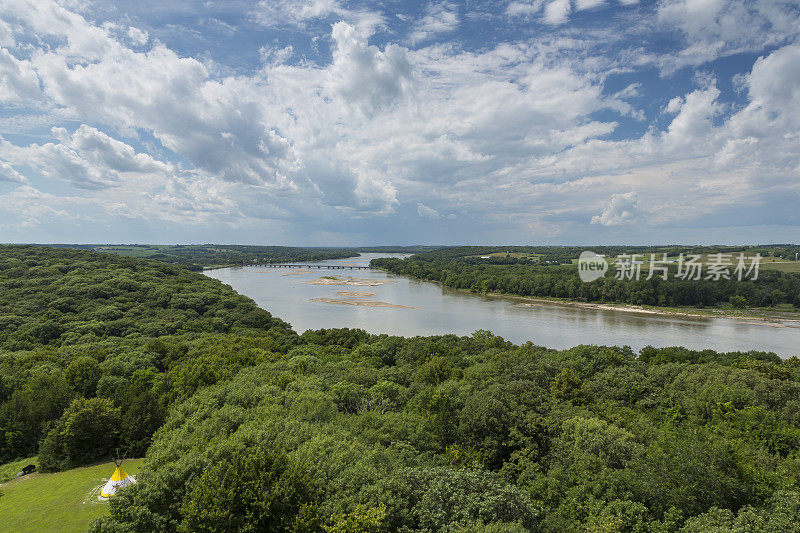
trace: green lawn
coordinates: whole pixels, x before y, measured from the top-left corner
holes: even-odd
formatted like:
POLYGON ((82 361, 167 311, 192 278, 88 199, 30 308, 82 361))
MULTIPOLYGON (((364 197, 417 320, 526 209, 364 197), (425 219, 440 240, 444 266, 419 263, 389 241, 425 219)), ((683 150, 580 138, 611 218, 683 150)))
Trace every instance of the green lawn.
POLYGON ((774 261, 764 261, 760 266, 761 269, 769 269, 778 270, 784 272, 800 272, 800 261, 788 261, 779 259, 774 261))
POLYGON ((29 464, 35 464, 38 468, 38 462, 36 457, 24 459, 14 462, 4 464, 0 464, 0 486, 5 483, 15 478, 17 472, 21 471, 23 467, 27 466, 29 464))
MULTIPOLYGON (((541 258, 541 254, 537 254, 522 252, 512 252, 508 255, 513 258, 520 258, 529 259, 537 261, 541 258)), ((505 258, 507 252, 503 251, 501 252, 496 252, 485 254, 480 254, 469 256, 467 257, 482 257, 505 258)))
MULTIPOLYGON (((51 474, 36 473, 20 478, 16 478, 0 485, 0 490, 3 494, 0 498, 0 532, 85 532, 91 520, 107 513, 108 503, 98 501, 97 496, 100 487, 114 472, 114 463, 110 462, 51 474)), ((35 461, 30 459, 0 466, 0 475, 13 470, 19 471, 22 467, 35 461)), ((138 472, 142 459, 124 461, 123 468, 129 475, 134 475, 138 472)))
POLYGON ((94 248, 95 251, 104 252, 112 252, 118 255, 143 258, 149 257, 161 251, 157 246, 142 245, 138 246, 127 245, 102 245, 94 248))
MULTIPOLYGON (((769 269, 787 272, 800 272, 800 261, 796 261, 785 259, 779 257, 763 256, 760 261, 759 266, 760 271, 769 269)), ((639 253, 636 260, 642 261, 641 268, 646 271, 649 267, 650 253, 639 253)), ((705 266, 714 262, 714 254, 700 254, 701 257, 700 262, 705 266)), ((733 270, 738 260, 738 252, 728 254, 732 265, 729 269, 733 270)), ((751 259, 755 254, 751 252, 745 252, 746 256, 746 265, 749 269, 751 259)), ((608 261, 613 263, 619 257, 609 257, 608 261)), ((677 255, 668 255, 668 259, 677 260, 677 255)), ((661 254, 656 254, 656 262, 661 258, 661 254)))

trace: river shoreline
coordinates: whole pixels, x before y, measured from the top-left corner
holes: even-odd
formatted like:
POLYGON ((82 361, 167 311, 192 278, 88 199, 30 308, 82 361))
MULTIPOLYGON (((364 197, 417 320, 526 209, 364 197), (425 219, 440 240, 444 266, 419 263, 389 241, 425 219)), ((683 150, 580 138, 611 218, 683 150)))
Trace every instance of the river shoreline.
POLYGON ((747 314, 747 310, 742 311, 729 309, 709 308, 679 308, 633 305, 635 304, 585 302, 556 298, 533 297, 491 292, 487 293, 478 293, 465 289, 456 289, 448 287, 437 281, 420 279, 401 275, 382 269, 377 269, 392 275, 404 277, 417 281, 436 284, 442 288, 461 293, 513 300, 531 304, 556 304, 574 307, 607 311, 703 319, 725 319, 741 323, 782 328, 800 328, 800 311, 785 313, 764 308, 757 310, 765 314, 747 314))
MULTIPOLYGON (((721 352, 757 350, 773 352, 784 358, 799 355, 800 327, 787 327, 778 321, 750 320, 737 317, 730 320, 712 320, 722 314, 708 310, 635 308, 610 303, 568 302, 545 298, 529 298, 511 295, 492 295, 451 289, 413 278, 375 269, 357 277, 390 283, 377 287, 334 285, 328 278, 323 285, 304 284, 320 276, 316 271, 303 276, 258 273, 259 268, 231 268, 206 274, 232 286, 236 291, 253 299, 258 305, 291 324, 298 331, 332 328, 360 328, 371 333, 402 336, 469 335, 478 330, 486 330, 515 343, 529 342, 558 349, 565 349, 584 344, 615 346, 629 345, 636 351, 648 346, 683 346, 695 350, 711 349, 721 352), (385 302, 417 309, 385 308, 385 302), (356 303, 366 301, 384 302, 383 305, 356 303), (338 302, 311 301, 318 298, 327 298, 338 302)), ((363 257, 366 264, 375 254, 363 257)), ((736 310, 742 315, 748 310, 736 310)))
MULTIPOLYGON (((467 294, 480 295, 496 298, 510 299, 521 302, 525 305, 545 304, 557 304, 581 308, 607 311, 704 319, 714 318, 731 320, 736 322, 755 325, 761 325, 782 328, 800 328, 800 311, 784 313, 764 308, 754 310, 762 314, 753 314, 751 310, 741 310, 710 308, 680 308, 648 306, 620 303, 607 303, 585 302, 558 298, 532 297, 501 293, 478 293, 465 289, 456 289, 448 287, 437 281, 420 279, 398 274, 382 269, 376 269, 391 275, 428 283, 432 283, 446 289, 467 294)), ((350 283, 342 283, 342 277, 337 280, 320 278, 306 283, 317 285, 330 285, 373 286, 372 284, 353 282, 362 281, 352 277, 350 283)), ((226 268, 248 267, 252 265, 206 266, 204 271, 226 268)), ((354 258, 344 258, 350 261, 354 258)))
POLYGON ((555 299, 528 297, 498 293, 485 293, 486 296, 506 298, 523 301, 523 305, 548 304, 557 304, 581 308, 654 315, 673 316, 692 318, 711 318, 726 319, 749 324, 777 327, 800 328, 800 313, 793 313, 788 317, 784 317, 777 314, 769 314, 765 316, 753 315, 736 315, 733 311, 721 309, 711 309, 689 308, 684 309, 666 308, 617 303, 603 303, 583 302, 561 299, 555 299))

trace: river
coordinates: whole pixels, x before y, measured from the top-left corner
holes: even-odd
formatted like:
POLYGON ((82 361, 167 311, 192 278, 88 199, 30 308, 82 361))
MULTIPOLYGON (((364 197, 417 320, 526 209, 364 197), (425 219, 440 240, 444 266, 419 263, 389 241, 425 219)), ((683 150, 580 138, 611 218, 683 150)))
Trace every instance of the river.
MULTIPOLYGON (((516 343, 530 342, 547 347, 561 349, 583 344, 630 346, 636 351, 645 346, 683 346, 694 349, 713 349, 719 351, 750 350, 772 351, 783 357, 800 355, 800 328, 750 323, 731 319, 683 317, 577 307, 558 303, 526 303, 523 299, 470 294, 376 270, 306 270, 296 272, 281 268, 240 267, 209 270, 205 274, 231 286, 238 292, 251 298, 261 307, 289 323, 299 332, 311 329, 348 327, 364 329, 369 332, 408 336, 449 334, 468 335, 479 329, 487 330, 516 343), (325 276, 353 277, 382 285, 369 286, 317 285, 308 283, 325 276), (332 300, 383 302, 404 307, 373 307, 327 303, 332 300)), ((325 261, 312 264, 367 265, 371 259, 392 254, 364 254, 359 258, 325 261)))

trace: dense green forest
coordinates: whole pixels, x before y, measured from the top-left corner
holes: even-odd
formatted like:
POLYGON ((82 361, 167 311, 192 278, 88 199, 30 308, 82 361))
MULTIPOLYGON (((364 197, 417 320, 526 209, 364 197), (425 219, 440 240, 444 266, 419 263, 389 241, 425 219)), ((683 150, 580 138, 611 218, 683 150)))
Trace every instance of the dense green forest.
MULTIPOLYGON (((212 342, 243 343, 260 334, 280 345, 281 338, 294 335, 288 326, 218 282, 181 268, 151 261, 71 250, 30 247, 0 247, 0 462, 36 453, 41 437, 48 436, 43 443, 52 453, 44 464, 54 468, 69 466, 107 454, 108 449, 93 450, 91 445, 62 442, 60 435, 75 435, 67 423, 104 423, 117 429, 120 416, 127 420, 125 432, 107 446, 125 445, 132 454, 143 454, 148 445, 151 433, 163 422, 166 407, 173 401, 190 396, 200 386, 215 382, 222 376, 232 376, 242 366, 254 364, 263 354, 242 349, 224 361, 213 360, 210 350, 198 357, 199 347, 212 342), (67 409, 67 415, 85 413, 79 421, 68 416, 55 423, 67 409), (91 401, 73 403, 80 396, 91 401), (166 346, 160 339, 168 339, 174 343, 166 346), (88 452, 90 457, 71 456, 88 452)), ((88 428, 80 438, 93 439, 93 433, 107 428, 88 428)))
POLYGON ((197 245, 150 245, 142 244, 120 245, 97 245, 89 244, 83 245, 65 244, 63 245, 45 245, 49 247, 81 249, 124 256, 146 258, 182 266, 191 270, 199 271, 206 267, 237 266, 256 263, 314 261, 345 258, 357 256, 358 252, 353 249, 335 248, 313 248, 270 246, 222 245, 215 244, 197 245))
POLYGON ((155 245, 139 244, 117 245, 83 244, 44 245, 45 247, 70 248, 134 257, 146 258, 179 265, 197 272, 210 267, 237 266, 262 263, 301 262, 355 257, 362 253, 376 252, 381 253, 418 253, 438 248, 427 246, 389 246, 350 248, 265 246, 208 244, 200 245, 155 245))
POLYGON ((515 345, 482 330, 469 337, 450 336, 402 338, 344 329, 298 332, 221 283, 179 267, 153 261, 67 249, 4 246, 0 256, 0 462, 38 453, 41 467, 55 471, 107 458, 118 449, 129 456, 147 453, 136 484, 111 501, 111 514, 92 525, 92 531, 501 532, 544 531, 645 532, 790 531, 800 522, 800 359, 782 360, 770 352, 720 353, 679 348, 645 348, 638 354, 625 347, 580 346, 563 352, 529 344, 515 345))
MULTIPOLYGON (((791 306, 800 309, 800 273, 761 268, 757 279, 742 279, 698 280, 682 279, 676 276, 677 266, 671 266, 667 280, 655 275, 647 281, 646 274, 639 279, 617 279, 613 265, 608 275, 590 283, 584 283, 579 278, 577 268, 572 262, 580 253, 579 248, 517 248, 511 253, 531 253, 535 250, 544 255, 538 262, 514 256, 483 259, 479 255, 497 251, 497 248, 465 247, 444 249, 417 254, 405 260, 386 258, 372 260, 371 265, 391 272, 425 280, 438 282, 448 287, 486 293, 499 293, 537 297, 550 297, 592 302, 616 302, 640 305, 710 307, 715 306, 752 307, 791 306), (554 264, 543 264, 545 256, 551 258, 554 264)), ((667 253, 672 257, 685 252, 697 254, 721 252, 730 253, 744 250, 744 248, 663 247, 647 249, 649 253, 667 253)), ((599 247, 594 250, 611 258, 619 254, 645 253, 644 249, 617 247, 599 247)), ((762 247, 758 250, 766 253, 784 253, 783 249, 762 247)))

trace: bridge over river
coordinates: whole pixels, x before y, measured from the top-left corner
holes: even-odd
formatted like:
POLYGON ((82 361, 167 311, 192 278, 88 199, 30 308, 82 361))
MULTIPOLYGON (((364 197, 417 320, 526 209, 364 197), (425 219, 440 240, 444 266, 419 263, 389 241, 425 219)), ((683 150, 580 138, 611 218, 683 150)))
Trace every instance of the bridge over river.
POLYGON ((257 264, 253 266, 264 268, 286 268, 301 269, 305 268, 312 269, 339 269, 362 270, 369 270, 371 266, 347 265, 314 264, 296 264, 274 263, 267 263, 263 264, 257 264))

